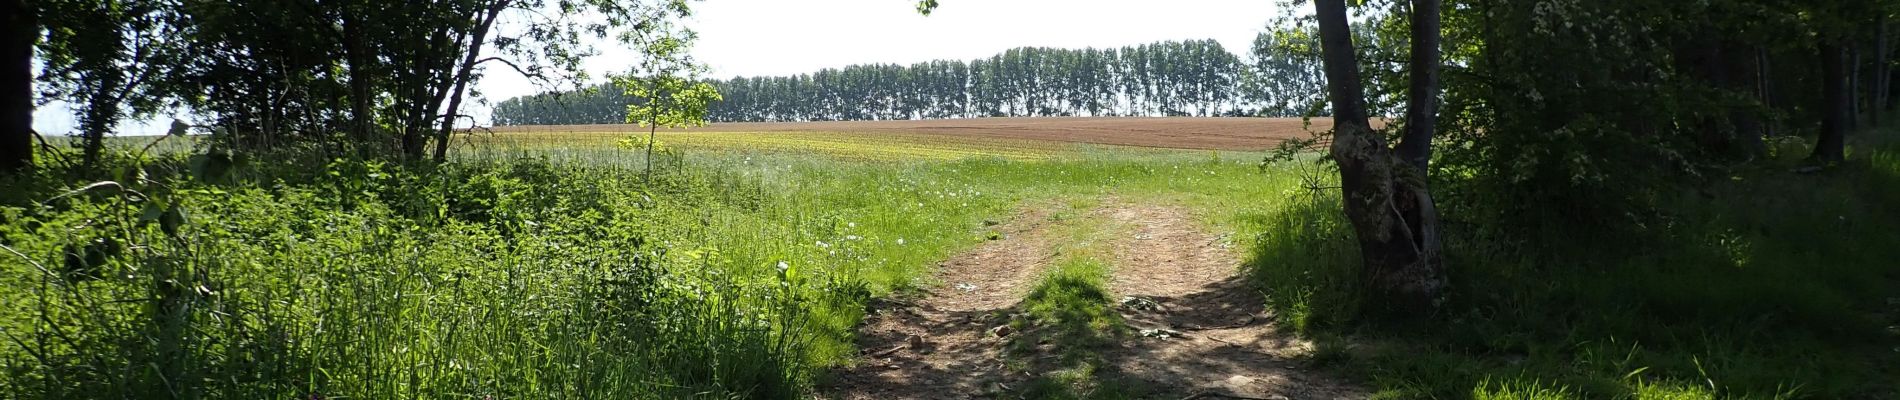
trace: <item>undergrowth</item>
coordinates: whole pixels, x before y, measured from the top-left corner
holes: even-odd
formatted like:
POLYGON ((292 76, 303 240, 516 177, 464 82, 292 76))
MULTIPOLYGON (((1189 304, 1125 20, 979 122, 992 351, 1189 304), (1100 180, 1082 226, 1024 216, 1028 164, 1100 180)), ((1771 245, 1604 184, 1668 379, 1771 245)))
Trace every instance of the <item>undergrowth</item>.
POLYGON ((1318 360, 1336 363, 1378 387, 1383 398, 1551 399, 1569 398, 1700 399, 1725 398, 1878 398, 1899 395, 1894 384, 1900 380, 1900 310, 1900 234, 1892 226, 1900 217, 1900 166, 1892 146, 1862 153, 1845 166, 1816 174, 1794 174, 1789 165, 1741 171, 1702 190, 1673 195, 1643 231, 1614 233, 1599 226, 1553 225, 1510 229, 1534 234, 1499 237, 1482 220, 1447 224, 1446 263, 1453 286, 1448 303, 1425 323, 1401 326, 1357 318, 1361 277, 1351 229, 1339 214, 1336 192, 1311 195, 1255 222, 1261 229, 1248 264, 1282 322, 1321 343, 1318 360))
POLYGON ((854 355, 853 330, 869 297, 918 287, 936 261, 984 240, 983 221, 1008 214, 1017 204, 1106 193, 1176 197, 1258 211, 1251 201, 1281 191, 1283 177, 1259 175, 1248 163, 1206 160, 1203 154, 1164 156, 1096 151, 1077 158, 1030 162, 983 157, 927 162, 868 162, 766 152, 663 154, 652 182, 641 180, 639 157, 623 151, 548 159, 509 150, 437 166, 330 158, 310 151, 230 155, 201 148, 153 154, 116 151, 100 171, 66 174, 50 154, 40 174, 11 178, 0 204, 0 361, 0 398, 792 398, 808 396, 818 374, 854 355))

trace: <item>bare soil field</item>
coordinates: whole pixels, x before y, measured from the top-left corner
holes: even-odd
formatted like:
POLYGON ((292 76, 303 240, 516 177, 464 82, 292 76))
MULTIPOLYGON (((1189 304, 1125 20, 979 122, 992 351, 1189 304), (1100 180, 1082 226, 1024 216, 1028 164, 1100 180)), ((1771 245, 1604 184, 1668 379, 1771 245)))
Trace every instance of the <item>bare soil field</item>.
MULTIPOLYGON (((698 128, 665 131, 701 132, 835 132, 931 135, 963 138, 1032 140, 1162 148, 1254 151, 1270 149, 1286 139, 1310 137, 1312 132, 1331 128, 1330 118, 1312 118, 1310 127, 1301 118, 1211 118, 1189 117, 1152 118, 1140 117, 1046 117, 1042 118, 986 118, 930 120, 727 123, 720 123, 698 128)), ((523 132, 637 132, 645 129, 629 124, 534 126, 494 127, 496 133, 523 132)))

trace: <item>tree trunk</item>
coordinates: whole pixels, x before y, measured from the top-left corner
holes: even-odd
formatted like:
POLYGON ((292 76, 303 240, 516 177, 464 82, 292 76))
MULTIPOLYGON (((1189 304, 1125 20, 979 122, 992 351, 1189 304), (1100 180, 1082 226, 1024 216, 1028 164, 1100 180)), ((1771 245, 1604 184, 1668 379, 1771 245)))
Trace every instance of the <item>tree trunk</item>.
MULTIPOLYGON (((658 112, 650 109, 649 127, 650 127, 649 139, 646 148, 645 165, 643 179, 643 185, 650 187, 651 183, 652 168, 654 147, 657 139, 657 118, 658 112)), ((648 98, 649 105, 653 100, 648 98)))
MULTIPOLYGON (((1760 100, 1764 108, 1771 111, 1775 109, 1774 92, 1771 79, 1772 73, 1771 68, 1772 64, 1765 47, 1756 46, 1757 82, 1757 87, 1760 100)), ((1761 137, 1756 140, 1765 142, 1764 138, 1774 136, 1776 131, 1776 125, 1780 122, 1773 119, 1764 121, 1761 137)))
POLYGON ((1862 60, 1862 52, 1857 42, 1848 46, 1848 65, 1847 94, 1848 98, 1846 126, 1848 130, 1858 129, 1862 114, 1862 72, 1861 68, 1862 60))
POLYGON ((1838 44, 1829 42, 1819 46, 1819 53, 1822 66, 1822 103, 1819 109, 1822 115, 1821 128, 1815 148, 1809 158, 1811 162, 1826 164, 1842 161, 1844 157, 1844 140, 1851 101, 1847 86, 1848 74, 1845 51, 1838 44))
MULTIPOLYGON (((1741 43, 1725 40, 1723 48, 1722 66, 1725 70, 1722 85, 1738 94, 1754 94, 1759 90, 1760 66, 1754 47, 1741 43)), ((1734 129, 1731 139, 1744 159, 1753 160, 1763 156, 1766 152, 1763 136, 1764 123, 1761 111, 1746 105, 1730 105, 1729 118, 1730 124, 1734 129)))
POLYGON ((366 156, 366 146, 372 145, 371 128, 374 123, 371 107, 370 95, 371 91, 370 63, 372 58, 364 37, 364 28, 361 21, 353 16, 354 10, 346 9, 343 13, 344 48, 346 53, 351 102, 351 123, 350 136, 359 156, 366 156))
POLYGON ((509 1, 498 1, 487 10, 468 43, 466 53, 454 77, 454 87, 449 95, 448 104, 443 116, 443 123, 437 135, 433 158, 436 162, 444 162, 452 132, 467 85, 471 79, 472 72, 484 46, 488 33, 499 13, 509 5, 509 1))
POLYGON ((82 127, 81 131, 83 151, 82 166, 88 170, 98 167, 102 157, 105 138, 116 124, 120 109, 120 100, 115 94, 119 91, 122 78, 116 71, 109 76, 100 77, 99 86, 95 88, 84 107, 84 114, 81 118, 82 127))
POLYGON ((1398 154, 1422 173, 1428 170, 1432 150, 1431 146, 1436 126, 1439 88, 1440 56, 1440 10, 1443 0, 1413 0, 1411 20, 1410 70, 1407 113, 1405 131, 1397 147, 1398 154))
MULTIPOLYGON (((1344 0, 1317 0, 1316 6, 1328 91, 1333 104, 1334 130, 1330 152, 1340 171, 1344 210, 1355 231, 1361 254, 1373 309, 1389 311, 1420 311, 1433 309, 1445 287, 1436 211, 1428 191, 1424 174, 1388 147, 1382 134, 1371 129, 1365 107, 1365 99, 1344 0)), ((1414 41, 1436 42, 1436 30, 1414 41)), ((1420 2, 1426 6, 1435 6, 1434 2, 1420 2)), ((1436 9, 1427 12, 1436 16, 1436 9)))
POLYGON ((1890 51, 1888 39, 1888 32, 1887 15, 1884 11, 1877 14, 1876 27, 1874 70, 1875 75, 1873 84, 1871 114, 1872 124, 1877 126, 1881 124, 1881 117, 1888 111, 1891 88, 1890 51))
POLYGON ((39 28, 36 16, 25 0, 0 0, 0 13, 6 21, 5 39, 0 39, 0 173, 23 171, 33 164, 32 148, 34 135, 32 125, 34 106, 32 59, 39 28))

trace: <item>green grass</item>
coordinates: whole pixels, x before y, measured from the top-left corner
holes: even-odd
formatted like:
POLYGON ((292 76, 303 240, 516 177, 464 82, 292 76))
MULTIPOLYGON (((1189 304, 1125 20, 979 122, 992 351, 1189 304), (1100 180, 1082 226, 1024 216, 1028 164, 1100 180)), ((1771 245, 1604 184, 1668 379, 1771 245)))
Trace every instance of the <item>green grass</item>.
POLYGON ((1324 172, 1305 160, 1257 167, 1261 154, 1143 150, 1095 146, 1044 148, 1032 158, 984 148, 937 157, 867 157, 908 143, 856 136, 807 149, 722 143, 662 153, 653 182, 641 178, 642 152, 605 145, 467 146, 444 168, 330 160, 308 153, 242 157, 227 176, 194 178, 181 149, 134 157, 143 141, 114 156, 108 178, 137 193, 106 187, 60 197, 91 182, 52 172, 1 184, 0 221, 0 251, 0 391, 6 398, 448 398, 793 398, 807 396, 819 374, 854 354, 852 330, 869 298, 920 287, 936 262, 988 239, 984 220, 1001 220, 1023 204, 1062 204, 1063 255, 1024 301, 1020 354, 1048 354, 1046 375, 1015 395, 1032 398, 1109 398, 1141 395, 1141 388, 1116 386, 1097 351, 1125 337, 1103 282, 1114 267, 1096 243, 1113 229, 1077 210, 1102 197, 1189 205, 1216 233, 1232 233, 1280 321, 1321 344, 1313 360, 1360 379, 1387 398, 1842 398, 1891 396, 1900 377, 1895 308, 1900 213, 1900 152, 1867 150, 1844 168, 1819 175, 1791 175, 1782 168, 1748 171, 1671 206, 1669 223, 1644 233, 1639 247, 1608 249, 1579 227, 1547 227, 1563 241, 1531 242, 1544 253, 1493 251, 1526 246, 1479 238, 1470 225, 1448 227, 1454 296, 1432 323, 1395 327, 1357 319, 1356 256, 1333 191, 1309 191, 1324 172))
POLYGON ((114 168, 108 175, 139 194, 104 188, 58 197, 88 182, 51 174, 24 178, 32 190, 10 193, 0 214, 0 243, 20 253, 0 256, 0 391, 22 398, 161 397, 262 398, 558 397, 661 398, 700 397, 788 398, 806 395, 816 374, 853 354, 852 330, 868 297, 916 287, 935 262, 984 240, 983 220, 1001 219, 1023 202, 1092 197, 1111 192, 1244 203, 1238 196, 1272 190, 1245 155, 1215 162, 1207 154, 1085 149, 1054 160, 1024 161, 989 155, 946 160, 893 162, 771 151, 664 153, 652 183, 642 180, 640 151, 608 148, 539 153, 531 149, 491 149, 440 169, 324 159, 306 154, 243 156, 228 175, 196 177, 181 153, 112 158, 122 166, 143 159, 144 168, 114 168), (150 216, 169 217, 175 205, 181 222, 173 226, 150 216))

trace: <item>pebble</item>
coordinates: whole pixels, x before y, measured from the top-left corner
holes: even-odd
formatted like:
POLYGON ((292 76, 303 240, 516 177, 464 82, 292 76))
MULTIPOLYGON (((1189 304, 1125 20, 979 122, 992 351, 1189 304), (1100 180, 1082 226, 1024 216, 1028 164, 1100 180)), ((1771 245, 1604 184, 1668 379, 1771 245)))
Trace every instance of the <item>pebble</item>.
POLYGON ((988 333, 992 336, 1000 338, 1008 336, 1013 333, 1013 329, 1008 325, 998 325, 988 330, 988 333))

